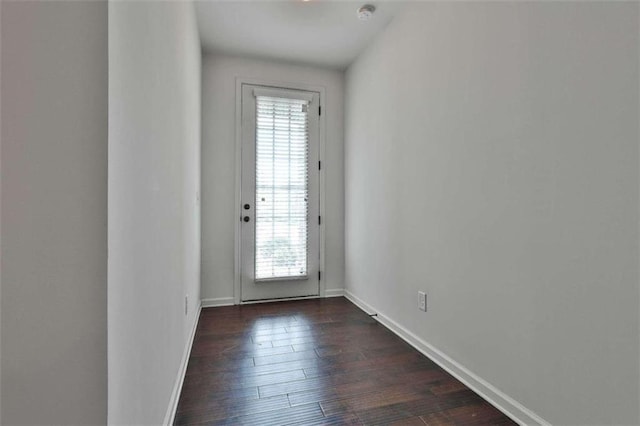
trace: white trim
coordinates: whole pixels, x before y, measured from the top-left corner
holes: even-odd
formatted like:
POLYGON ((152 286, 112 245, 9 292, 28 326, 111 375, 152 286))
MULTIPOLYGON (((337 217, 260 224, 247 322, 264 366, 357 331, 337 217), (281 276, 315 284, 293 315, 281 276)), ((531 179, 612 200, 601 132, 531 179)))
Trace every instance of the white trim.
POLYGON ((242 124, 241 120, 242 114, 242 85, 246 82, 242 79, 236 78, 236 92, 235 137, 236 141, 235 152, 235 217, 236 224, 234 228, 234 304, 239 305, 241 300, 241 285, 240 276, 241 260, 240 256, 241 238, 241 225, 240 221, 242 216, 241 205, 241 197, 242 169, 241 165, 242 161, 242 124))
POLYGON ((333 288, 331 289, 326 289, 325 292, 325 298, 336 297, 343 297, 345 294, 345 290, 341 288, 333 288))
POLYGON ((241 302, 242 305, 256 304, 276 302, 282 302, 302 300, 315 299, 319 299, 320 296, 312 295, 310 296, 304 296, 287 298, 269 299, 252 300, 246 301, 241 302))
POLYGON ((351 292, 345 288, 344 295, 347 299, 353 303, 366 313, 366 314, 370 316, 376 313, 376 310, 368 304, 361 299, 356 296, 351 292))
POLYGON ((202 308, 202 304, 200 302, 198 308, 192 330, 189 338, 184 349, 183 355, 178 373, 172 392, 168 407, 164 418, 163 425, 173 425, 183 384, 185 379, 186 371, 192 348, 195 335, 199 321, 202 308))
MULTIPOLYGON (((201 306, 202 308, 232 306, 236 304, 234 297, 223 297, 217 298, 202 299, 201 306)), ((299 300, 321 298, 318 296, 303 296, 303 297, 276 299, 271 299, 241 302, 240 304, 250 304, 272 302, 278 301, 299 300)), ((326 289, 324 298, 339 297, 344 296, 344 289, 340 288, 326 289)))
POLYGON ((234 297, 223 297, 221 298, 215 298, 203 299, 202 302, 202 307, 204 308, 213 307, 228 306, 232 306, 236 303, 234 297))
POLYGON ((326 235, 325 231, 326 225, 326 186, 325 182, 326 170, 325 154, 326 150, 326 93, 324 88, 319 88, 320 96, 319 102, 322 113, 319 118, 319 148, 318 153, 320 164, 323 164, 319 172, 319 214, 322 218, 322 222, 319 228, 320 252, 319 270, 321 271, 321 277, 319 281, 319 297, 326 297, 326 278, 325 255, 326 243, 325 239, 326 235))
POLYGON ((548 426, 552 425, 520 403, 506 394, 441 351, 414 334, 349 291, 344 289, 345 297, 370 315, 377 314, 374 318, 384 326, 437 364, 483 398, 520 425, 534 425, 548 426))
POLYGON ((326 124, 326 87, 301 83, 296 83, 240 77, 236 77, 236 84, 235 149, 235 212, 236 224, 234 228, 234 305, 242 304, 241 297, 241 285, 240 276, 241 260, 240 256, 241 238, 241 224, 240 220, 242 215, 241 206, 242 136, 242 84, 265 86, 273 88, 299 90, 314 92, 318 92, 320 96, 319 103, 322 113, 319 118, 319 148, 318 153, 319 159, 323 164, 319 176, 319 192, 320 198, 319 213, 323 220, 319 230, 320 256, 319 267, 323 277, 319 280, 319 293, 317 297, 325 297, 326 290, 325 275, 325 216, 325 174, 326 166, 324 166, 325 154, 326 124))
POLYGON ((274 89, 265 87, 253 88, 253 94, 255 97, 264 96, 262 97, 280 98, 293 99, 306 101, 311 102, 314 96, 313 92, 307 91, 290 90, 282 89, 274 89))

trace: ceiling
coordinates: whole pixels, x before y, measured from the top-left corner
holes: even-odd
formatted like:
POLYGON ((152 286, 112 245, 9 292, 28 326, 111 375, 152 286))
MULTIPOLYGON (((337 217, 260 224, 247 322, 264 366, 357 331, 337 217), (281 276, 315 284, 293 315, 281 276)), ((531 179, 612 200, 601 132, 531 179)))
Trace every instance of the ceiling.
POLYGON ((197 18, 202 46, 205 52, 229 54, 274 59, 340 69, 346 68, 379 32, 385 28, 399 9, 400 1, 343 1, 313 0, 267 1, 263 0, 245 1, 196 1, 197 18), (377 11, 369 21, 360 21, 357 17, 357 9, 365 3, 373 4, 377 11))

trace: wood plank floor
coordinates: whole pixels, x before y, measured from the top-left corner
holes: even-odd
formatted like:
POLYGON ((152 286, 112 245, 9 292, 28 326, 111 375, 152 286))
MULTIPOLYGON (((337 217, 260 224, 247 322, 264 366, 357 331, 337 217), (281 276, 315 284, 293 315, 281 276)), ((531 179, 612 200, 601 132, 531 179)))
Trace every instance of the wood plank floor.
POLYGON ((516 424, 435 364, 368 316, 345 298, 331 298, 203 309, 196 334, 174 424, 319 425, 363 424, 368 425, 451 425, 516 424))

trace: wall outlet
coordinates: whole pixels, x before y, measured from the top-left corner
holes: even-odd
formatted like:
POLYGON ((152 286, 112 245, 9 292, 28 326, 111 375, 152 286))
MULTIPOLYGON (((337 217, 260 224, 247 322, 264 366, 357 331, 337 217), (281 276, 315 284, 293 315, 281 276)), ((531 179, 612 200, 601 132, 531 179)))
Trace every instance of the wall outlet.
POLYGON ((421 310, 426 312, 427 310, 427 297, 425 292, 419 291, 418 294, 418 308, 421 310))
POLYGON ((188 313, 188 295, 186 295, 185 298, 185 307, 184 305, 185 311, 185 315, 189 314, 188 313))

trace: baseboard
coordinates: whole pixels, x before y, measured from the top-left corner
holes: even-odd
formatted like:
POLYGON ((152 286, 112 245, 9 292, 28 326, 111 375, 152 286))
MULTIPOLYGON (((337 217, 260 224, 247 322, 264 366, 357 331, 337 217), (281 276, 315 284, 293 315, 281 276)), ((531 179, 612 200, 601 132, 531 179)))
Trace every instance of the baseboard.
POLYGON ((320 296, 312 295, 314 296, 309 296, 291 297, 287 298, 267 299, 251 300, 245 301, 241 301, 241 305, 261 304, 265 303, 284 302, 292 301, 307 300, 318 299, 320 296))
POLYGON ((201 312, 202 307, 201 303, 197 310, 195 319, 191 333, 184 350, 183 355, 178 373, 171 396, 168 408, 164 420, 163 425, 173 425, 181 392, 192 347, 201 312))
POLYGON ((345 289, 344 296, 368 314, 378 314, 374 318, 384 326, 437 364, 483 398, 516 422, 522 425, 532 425, 551 426, 548 422, 503 392, 444 353, 414 334, 349 291, 345 289))
POLYGON ((235 301, 233 297, 226 297, 222 298, 218 298, 202 299, 201 303, 203 308, 211 307, 230 306, 234 305, 235 301))
POLYGON ((331 289, 326 289, 325 292, 325 296, 323 296, 327 298, 332 297, 340 297, 344 296, 345 292, 344 289, 340 288, 335 288, 331 289))
MULTIPOLYGON (((235 305, 235 301, 233 297, 224 297, 222 298, 217 298, 203 299, 201 303, 202 303, 202 308, 214 307, 229 306, 235 305)), ((327 298, 334 297, 339 297, 344 296, 344 289, 337 288, 325 290, 325 296, 323 296, 327 298)), ((284 299, 274 299, 266 300, 250 301, 242 302, 242 304, 261 303, 277 301, 288 300, 299 300, 313 298, 318 296, 313 296, 311 297, 290 298, 284 299)))
POLYGON ((376 313, 376 310, 371 306, 358 297, 354 294, 348 290, 344 289, 344 296, 353 303, 366 313, 371 316, 371 315, 376 313))

